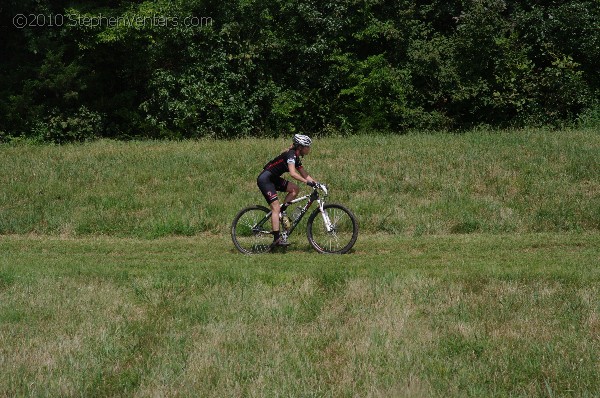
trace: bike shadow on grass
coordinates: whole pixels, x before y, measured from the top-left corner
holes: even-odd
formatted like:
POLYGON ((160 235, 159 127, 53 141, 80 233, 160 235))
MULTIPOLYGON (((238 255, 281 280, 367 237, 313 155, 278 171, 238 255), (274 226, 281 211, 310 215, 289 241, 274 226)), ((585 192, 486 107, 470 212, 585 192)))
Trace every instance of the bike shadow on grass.
MULTIPOLYGON (((309 253, 320 254, 312 246, 299 244, 299 245, 293 243, 287 247, 276 247, 272 249, 268 252, 255 254, 251 254, 254 256, 258 255, 262 255, 267 256, 271 254, 281 254, 304 253, 309 253)), ((234 248, 229 249, 229 253, 234 254, 245 255, 234 248)), ((353 248, 344 254, 348 255, 355 254, 357 251, 353 248)))

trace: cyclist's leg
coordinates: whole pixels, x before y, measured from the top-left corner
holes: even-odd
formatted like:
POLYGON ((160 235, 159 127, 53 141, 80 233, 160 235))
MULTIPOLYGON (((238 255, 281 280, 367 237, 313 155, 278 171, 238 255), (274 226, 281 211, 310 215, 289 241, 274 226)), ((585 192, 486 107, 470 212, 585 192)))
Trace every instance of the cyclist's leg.
POLYGON ((286 189, 287 194, 285 200, 286 204, 290 202, 296 198, 299 192, 299 186, 294 183, 290 181, 288 181, 286 189))
POLYGON ((259 176, 257 180, 257 184, 262 194, 272 210, 271 220, 272 224, 272 228, 273 232, 277 235, 280 229, 279 220, 280 205, 277 194, 277 188, 275 184, 271 181, 271 177, 270 173, 263 172, 259 176))
MULTIPOLYGON (((284 202, 284 206, 296 198, 299 192, 299 187, 295 183, 291 182, 279 177, 275 184, 277 190, 283 192, 287 192, 287 194, 284 202)), ((284 209, 285 211, 285 206, 284 209)))
MULTIPOLYGON (((285 246, 290 245, 284 237, 280 241, 279 230, 280 223, 279 220, 279 215, 281 211, 285 209, 285 206, 283 209, 278 200, 270 203, 272 210, 272 218, 274 237, 274 244, 281 246, 285 246)), ((288 181, 280 177, 277 179, 275 179, 274 183, 277 190, 281 192, 288 192, 290 184, 288 181)))
MULTIPOLYGON (((271 201, 270 205, 272 212, 271 217, 272 229, 274 233, 280 231, 280 222, 279 218, 280 208, 280 204, 279 200, 276 200, 272 202, 271 201)), ((277 238, 277 236, 274 237, 277 238)))

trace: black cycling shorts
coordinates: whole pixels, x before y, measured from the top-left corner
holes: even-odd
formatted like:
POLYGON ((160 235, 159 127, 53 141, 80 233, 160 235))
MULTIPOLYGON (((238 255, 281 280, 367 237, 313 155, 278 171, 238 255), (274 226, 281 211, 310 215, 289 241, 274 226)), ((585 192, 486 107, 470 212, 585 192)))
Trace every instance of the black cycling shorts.
POLYGON ((277 200, 278 200, 277 191, 285 192, 287 188, 288 181, 279 176, 274 175, 274 174, 267 170, 265 170, 257 177, 257 184, 261 192, 265 198, 268 204, 270 204, 277 200))

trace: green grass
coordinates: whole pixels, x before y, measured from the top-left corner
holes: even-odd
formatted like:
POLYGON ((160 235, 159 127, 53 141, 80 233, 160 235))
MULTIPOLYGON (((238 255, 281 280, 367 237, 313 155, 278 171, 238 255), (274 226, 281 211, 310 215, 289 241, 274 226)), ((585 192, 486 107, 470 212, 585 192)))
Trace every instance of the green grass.
POLYGON ((600 395, 600 141, 600 133, 592 130, 547 131, 524 130, 450 135, 363 136, 319 139, 304 163, 313 176, 330 184, 332 201, 347 205, 357 216, 362 232, 351 254, 344 256, 317 255, 307 243, 303 224, 292 237, 293 247, 287 252, 249 257, 236 253, 228 235, 229 224, 240 207, 263 202, 254 181, 263 164, 288 144, 282 140, 151 142, 100 142, 61 146, 0 145, 0 396, 215 396, 359 396, 596 397, 600 395))
POLYGON ((101 237, 80 238, 5 236, 0 241, 0 396, 312 396, 325 397, 356 396, 489 396, 591 397, 600 395, 600 300, 600 234, 547 234, 471 235, 410 237, 363 234, 351 256, 322 256, 311 251, 304 237, 295 237, 289 253, 247 257, 233 252, 228 236, 179 237, 148 240, 101 237))
MULTIPOLYGON (((385 232, 410 236, 437 234, 555 232, 568 231, 599 231, 600 225, 600 133, 591 130, 541 131, 522 130, 497 132, 472 132, 460 135, 363 136, 317 139, 312 153, 305 160, 306 169, 318 179, 330 184, 332 192, 330 200, 347 205, 357 214, 362 231, 370 233, 385 232)), ((82 145, 54 146, 0 146, 0 234, 34 234, 72 236, 102 235, 150 238, 175 235, 190 236, 205 232, 225 234, 235 214, 242 206, 265 202, 256 186, 256 177, 264 164, 288 145, 284 140, 247 139, 238 141, 130 142, 99 141, 82 145)))

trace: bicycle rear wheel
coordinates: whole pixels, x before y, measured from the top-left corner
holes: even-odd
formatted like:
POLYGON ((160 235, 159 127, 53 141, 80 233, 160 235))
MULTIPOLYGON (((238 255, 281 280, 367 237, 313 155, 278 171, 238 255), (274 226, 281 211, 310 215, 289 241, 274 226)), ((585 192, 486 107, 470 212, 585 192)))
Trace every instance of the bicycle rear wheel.
POLYGON ((242 209, 234 218, 231 229, 231 234, 234 245, 241 252, 245 254, 258 254, 267 252, 271 250, 271 244, 273 240, 273 235, 270 217, 267 216, 270 210, 262 206, 257 205, 242 209))
POLYGON ((325 204, 323 208, 330 220, 332 229, 328 231, 323 217, 319 209, 315 210, 311 215, 307 223, 307 233, 309 242, 319 253, 342 254, 347 253, 354 245, 358 236, 358 225, 355 216, 350 210, 343 206, 338 204, 325 204))

